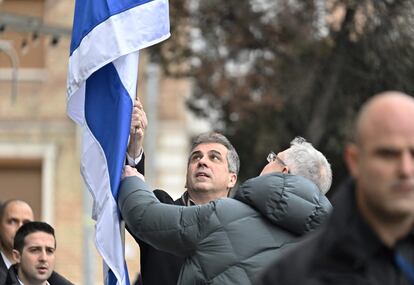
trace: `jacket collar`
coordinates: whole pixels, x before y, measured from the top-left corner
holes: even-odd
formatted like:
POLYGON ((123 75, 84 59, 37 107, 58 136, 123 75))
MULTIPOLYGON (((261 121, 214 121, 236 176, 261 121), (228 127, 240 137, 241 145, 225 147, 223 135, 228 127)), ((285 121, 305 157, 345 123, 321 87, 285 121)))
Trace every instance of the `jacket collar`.
POLYGON ((387 252, 391 253, 391 250, 383 243, 375 232, 371 228, 358 210, 355 197, 355 186, 352 180, 348 180, 338 189, 332 200, 334 209, 326 228, 326 234, 323 239, 327 242, 326 246, 327 250, 334 250, 336 254, 340 254, 348 259, 356 263, 361 263, 380 252, 387 252))

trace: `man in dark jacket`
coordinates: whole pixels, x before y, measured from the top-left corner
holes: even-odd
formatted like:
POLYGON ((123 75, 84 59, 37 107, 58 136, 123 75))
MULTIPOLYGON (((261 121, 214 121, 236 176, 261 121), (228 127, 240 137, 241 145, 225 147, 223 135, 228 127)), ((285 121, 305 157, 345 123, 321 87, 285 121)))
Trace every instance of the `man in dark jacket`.
MULTIPOLYGON (((187 181, 186 185, 187 191, 178 199, 174 201, 164 190, 155 190, 154 193, 161 203, 183 206, 200 205, 217 199, 227 197, 230 190, 235 185, 240 165, 238 154, 226 137, 218 133, 210 132, 201 134, 194 139, 191 149, 195 160, 201 152, 206 152, 213 160, 217 159, 218 149, 225 153, 225 157, 220 157, 227 167, 216 168, 217 165, 211 168, 211 171, 199 171, 203 164, 198 167, 188 168, 187 173, 187 181)), ((158 250, 138 238, 135 237, 140 247, 141 275, 135 284, 139 284, 152 285, 176 285, 181 268, 184 262, 184 258, 167 252, 158 250)), ((220 166, 225 166, 221 163, 220 166)))
MULTIPOLYGON (((192 150, 200 145, 210 148, 211 144, 218 144, 224 147, 228 150, 228 155, 227 160, 229 164, 227 172, 221 172, 218 176, 210 176, 212 184, 205 189, 203 185, 197 184, 191 184, 191 179, 186 186, 187 190, 180 198, 174 201, 167 192, 160 190, 155 190, 154 193, 161 202, 167 204, 172 204, 184 206, 207 203, 218 198, 227 197, 230 189, 236 184, 239 167, 239 160, 238 155, 231 143, 223 135, 216 133, 205 133, 200 135, 193 141, 192 150), (229 186, 220 179, 227 176, 231 178, 229 186)), ((177 256, 156 249, 134 236, 140 247, 140 261, 141 269, 135 284, 139 285, 143 284, 148 285, 176 285, 180 270, 184 260, 182 257, 177 256)), ((142 145, 147 124, 147 118, 142 104, 137 97, 134 104, 131 121, 130 139, 128 147, 127 158, 127 164, 136 167, 139 172, 144 174, 144 154, 142 145)), ((193 171, 189 170, 186 175, 191 175, 193 171)))
POLYGON ((405 285, 414 284, 414 98, 399 92, 384 92, 373 97, 363 106, 356 120, 354 139, 345 149, 345 159, 353 179, 345 184, 338 192, 333 201, 335 208, 330 220, 322 229, 299 245, 293 248, 268 269, 259 284, 278 284, 282 285, 295 284, 354 284, 358 285, 397 284, 405 285))
MULTIPOLYGON (((8 269, 15 263, 15 260, 12 253, 13 249, 13 240, 18 229, 24 224, 28 222, 33 221, 34 217, 31 207, 25 201, 14 199, 12 200, 5 201, 0 209, 0 284, 4 283, 6 279, 8 269)), ((67 280, 56 272, 54 270, 48 281, 52 285, 71 285, 72 283, 67 280)))
POLYGON ((53 271, 55 262, 55 256, 56 242, 53 228, 49 224, 42 222, 27 222, 18 229, 14 238, 13 247, 13 256, 17 263, 11 266, 8 273, 5 285, 17 285, 21 284, 30 285, 55 285, 69 284, 65 282, 54 282, 49 281, 53 271))
MULTIPOLYGON (((138 176, 136 170, 125 166, 125 176, 132 176, 125 179, 122 183, 118 202, 123 216, 130 231, 138 237, 157 248, 186 258, 177 284, 253 284, 257 275, 273 256, 277 254, 282 247, 295 241, 297 237, 319 226, 329 214, 331 204, 316 185, 304 177, 283 173, 301 169, 286 163, 290 155, 286 152, 270 155, 262 176, 248 181, 238 190, 234 199, 220 199, 201 206, 181 207, 161 204, 138 176)), ((232 186, 232 178, 228 174, 227 151, 225 147, 216 144, 211 146, 201 145, 192 151, 188 164, 187 186, 196 184, 202 192, 212 188, 213 182, 211 177, 218 176, 217 181, 232 186)), ((291 148, 302 153, 302 159, 314 168, 303 175, 311 173, 320 180, 322 176, 330 183, 317 183, 330 186, 331 176, 330 167, 323 155, 302 139, 296 139, 291 148)))

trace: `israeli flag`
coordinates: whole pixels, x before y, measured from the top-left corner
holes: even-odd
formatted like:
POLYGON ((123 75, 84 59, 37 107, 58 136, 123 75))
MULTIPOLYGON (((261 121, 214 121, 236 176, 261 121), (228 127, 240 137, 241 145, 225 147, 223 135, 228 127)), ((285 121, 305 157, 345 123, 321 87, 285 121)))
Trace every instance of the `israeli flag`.
POLYGON ((67 113, 82 129, 81 173, 94 201, 92 217, 96 220, 95 244, 104 261, 104 275, 105 285, 120 285, 129 284, 128 272, 125 263, 123 243, 120 228, 120 218, 117 205, 118 188, 126 155, 133 103, 135 98, 137 81, 139 50, 166 39, 170 36, 168 0, 76 0, 67 81, 67 113))

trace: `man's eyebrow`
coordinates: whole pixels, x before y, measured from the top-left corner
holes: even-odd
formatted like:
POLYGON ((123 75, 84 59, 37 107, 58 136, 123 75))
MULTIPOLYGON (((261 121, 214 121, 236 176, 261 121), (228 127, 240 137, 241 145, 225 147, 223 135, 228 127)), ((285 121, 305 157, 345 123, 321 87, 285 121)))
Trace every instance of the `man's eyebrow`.
POLYGON ((198 150, 194 151, 190 154, 190 157, 194 155, 195 154, 201 154, 202 152, 198 150))
POLYGON ((221 156, 222 156, 222 153, 216 150, 211 150, 207 153, 212 154, 217 154, 221 156))
POLYGON ((374 154, 375 153, 380 153, 378 154, 385 153, 391 153, 398 154, 402 152, 403 152, 403 150, 398 148, 387 146, 379 146, 373 149, 374 154))
POLYGON ((14 217, 8 217, 6 220, 6 222, 17 222, 20 220, 18 218, 14 217))

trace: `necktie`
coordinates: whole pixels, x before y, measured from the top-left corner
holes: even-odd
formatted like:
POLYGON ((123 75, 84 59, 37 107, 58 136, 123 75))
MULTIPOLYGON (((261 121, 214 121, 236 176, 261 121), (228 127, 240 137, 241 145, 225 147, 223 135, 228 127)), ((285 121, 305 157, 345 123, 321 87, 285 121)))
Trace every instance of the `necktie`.
POLYGON ((414 266, 405 258, 400 254, 397 251, 394 256, 396 264, 401 270, 410 282, 410 283, 414 284, 414 266))

